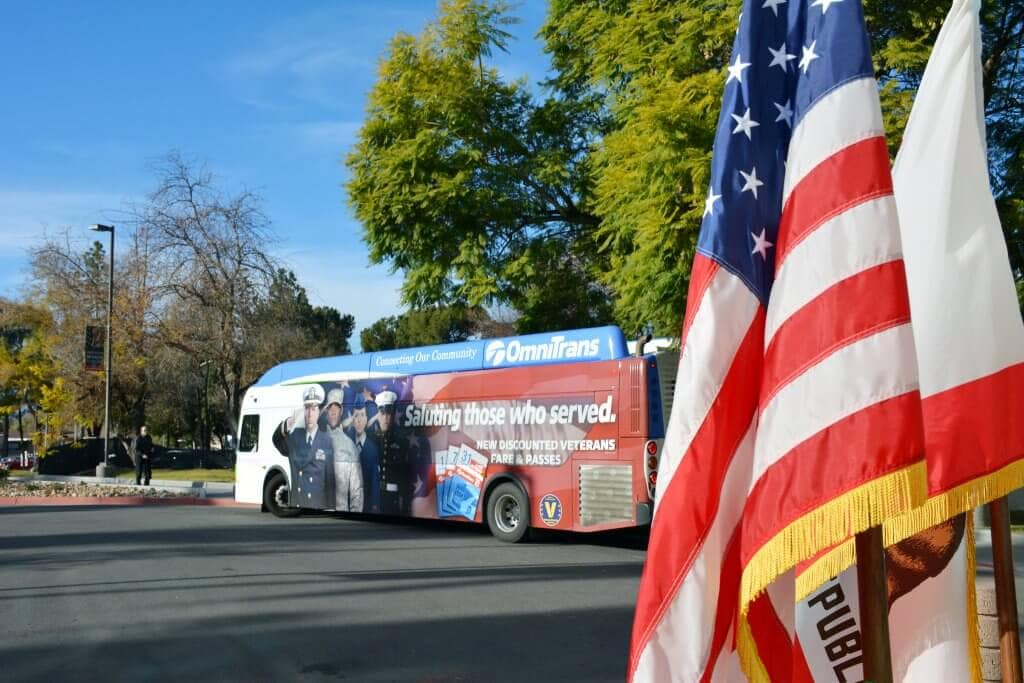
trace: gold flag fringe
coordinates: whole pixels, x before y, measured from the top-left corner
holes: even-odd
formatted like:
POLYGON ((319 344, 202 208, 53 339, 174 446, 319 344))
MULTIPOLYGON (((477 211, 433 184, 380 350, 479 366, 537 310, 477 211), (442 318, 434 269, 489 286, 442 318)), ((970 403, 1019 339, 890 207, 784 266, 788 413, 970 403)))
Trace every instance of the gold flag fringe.
POLYGON ((858 533, 903 513, 926 498, 926 474, 924 460, 875 479, 830 500, 793 521, 757 550, 743 569, 740 590, 740 614, 745 616, 750 604, 780 575, 817 552, 848 540, 858 533))
MULTIPOLYGON (((762 546, 743 569, 740 591, 740 609, 737 626, 737 652, 743 672, 752 681, 768 680, 747 620, 749 604, 783 573, 822 549, 845 542, 859 532, 883 523, 887 519, 902 514, 925 499, 927 490, 925 461, 922 461, 870 481, 817 507, 791 523, 762 546)), ((830 552, 814 563, 824 566, 838 566, 843 561, 842 554, 830 552)))
POLYGON ((752 635, 749 624, 744 614, 738 619, 737 644, 737 654, 740 660, 743 671, 751 683, 772 683, 759 655, 756 643, 752 635))
POLYGON ((974 529, 973 520, 970 513, 964 513, 968 515, 965 521, 965 539, 967 554, 967 607, 968 644, 970 663, 970 671, 972 683, 979 683, 983 680, 982 675, 980 656, 980 638, 978 626, 978 616, 976 592, 976 562, 974 529))
MULTIPOLYGON (((969 515, 965 522, 965 538, 967 557, 966 588, 966 616, 968 641, 969 671, 972 683, 982 682, 976 590, 976 564, 974 526, 969 513, 963 513, 969 515)), ((852 539, 840 545, 818 560, 808 572, 804 572, 797 580, 797 602, 801 601, 825 582, 839 575, 854 564, 855 544, 852 539), (827 574, 825 578, 816 584, 800 583, 812 572, 827 574)), ((752 681, 765 681, 769 680, 745 616, 741 616, 739 621, 737 649, 743 669, 752 681)))
MULTIPOLYGON (((969 653, 972 681, 981 681, 980 650, 975 587, 976 565, 972 510, 1024 486, 1024 460, 1018 460, 994 472, 927 499, 923 505, 885 521, 883 525, 883 543, 887 547, 941 523, 958 514, 967 514, 968 518, 965 522, 968 543, 967 600, 967 621, 969 653)), ((855 543, 849 536, 804 569, 796 579, 795 600, 802 600, 827 581, 843 572, 855 563, 855 543)), ((753 680, 752 671, 765 671, 760 660, 745 617, 746 600, 739 622, 737 647, 743 669, 753 680)))
POLYGON ((1024 459, 1014 462, 990 474, 973 480, 942 493, 929 498, 925 504, 893 519, 886 521, 884 528, 884 542, 886 546, 899 542, 928 528, 945 521, 958 514, 972 511, 974 508, 1006 495, 1015 490, 1024 486, 1024 459))
MULTIPOLYGON (((1024 486, 1024 460, 1014 462, 991 474, 974 480, 927 499, 924 504, 905 513, 885 521, 883 527, 883 542, 886 547, 890 546, 945 521, 958 514, 969 513, 975 508, 1024 486)), ((856 559, 853 539, 849 538, 816 560, 796 577, 795 596, 797 601, 804 599, 820 586, 854 564, 856 559)), ((968 519, 967 527, 973 523, 968 519)))
POLYGON ((855 563, 855 543, 853 539, 849 539, 829 551, 798 574, 795 583, 795 600, 799 602, 810 595, 826 582, 837 576, 850 567, 855 563))

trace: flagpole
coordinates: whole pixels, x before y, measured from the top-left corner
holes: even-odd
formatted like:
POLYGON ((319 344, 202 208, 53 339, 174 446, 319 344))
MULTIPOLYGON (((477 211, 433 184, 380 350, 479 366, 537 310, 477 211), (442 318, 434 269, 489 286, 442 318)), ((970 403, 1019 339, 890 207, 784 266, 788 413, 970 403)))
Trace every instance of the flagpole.
POLYGON ((991 501, 989 505, 998 620, 999 624, 1002 678, 1005 683, 1022 683, 1022 671, 1014 573, 1008 501, 1004 496, 991 501))
POLYGON ((861 626, 864 682, 889 683, 893 682, 888 617, 888 596, 882 532, 881 526, 875 526, 857 534, 855 540, 856 548, 860 622, 861 626))

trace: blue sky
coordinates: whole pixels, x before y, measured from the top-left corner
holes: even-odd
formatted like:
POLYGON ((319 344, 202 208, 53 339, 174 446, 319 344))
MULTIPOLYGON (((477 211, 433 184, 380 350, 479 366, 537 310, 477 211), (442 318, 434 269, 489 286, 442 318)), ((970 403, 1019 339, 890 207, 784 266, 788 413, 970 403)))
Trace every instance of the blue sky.
MULTIPOLYGON (((207 166, 227 188, 256 190, 280 240, 274 253, 296 272, 314 304, 328 304, 356 317, 357 331, 381 317, 399 312, 400 275, 390 275, 386 266, 370 266, 358 226, 345 202, 343 159, 361 124, 368 92, 389 39, 400 31, 418 34, 438 7, 432 0, 375 0, 371 2, 217 2, 92 2, 6 3, 0 31, 0 195, 0 296, 15 297, 27 279, 27 249, 45 233, 81 232, 83 249, 92 236, 86 226, 96 222, 115 222, 125 203, 141 200, 153 185, 152 163, 173 149, 207 166)), ((505 76, 540 81, 548 63, 535 36, 544 19, 545 1, 529 0, 518 5, 519 24, 509 54, 496 53, 493 61, 505 76)))

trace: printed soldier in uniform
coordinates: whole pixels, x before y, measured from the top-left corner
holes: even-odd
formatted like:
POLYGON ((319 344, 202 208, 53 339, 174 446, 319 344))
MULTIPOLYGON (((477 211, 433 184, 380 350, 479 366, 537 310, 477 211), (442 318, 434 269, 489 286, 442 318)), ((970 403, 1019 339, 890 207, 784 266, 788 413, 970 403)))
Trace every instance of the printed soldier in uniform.
POLYGON ((368 404, 362 395, 357 394, 354 401, 351 418, 351 426, 348 430, 348 434, 355 445, 362 472, 363 494, 363 512, 380 513, 379 445, 376 438, 367 431, 368 417, 368 404))
POLYGON ((343 389, 335 388, 328 392, 325 406, 326 430, 332 441, 334 460, 335 490, 335 509, 341 511, 363 512, 363 478, 359 455, 355 443, 345 432, 342 422, 342 408, 344 397, 343 389))
POLYGON ((395 403, 398 395, 388 389, 379 393, 375 398, 378 409, 377 424, 377 435, 380 445, 380 469, 381 511, 386 514, 403 515, 410 515, 413 486, 408 440, 399 431, 395 422, 395 403))
POLYGON ((281 423, 273 435, 273 443, 282 454, 289 458, 291 478, 290 500, 299 507, 319 509, 333 509, 335 502, 335 492, 333 446, 330 436, 319 427, 320 406, 324 398, 323 389, 318 385, 310 385, 303 393, 303 409, 281 423))

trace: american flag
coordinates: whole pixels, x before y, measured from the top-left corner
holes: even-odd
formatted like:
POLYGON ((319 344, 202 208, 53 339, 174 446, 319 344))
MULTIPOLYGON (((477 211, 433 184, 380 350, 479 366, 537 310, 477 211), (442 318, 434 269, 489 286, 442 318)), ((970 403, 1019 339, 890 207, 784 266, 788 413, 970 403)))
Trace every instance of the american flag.
POLYGON ((792 591, 774 580, 795 565, 915 504, 924 494, 924 453, 918 380, 897 217, 876 84, 860 0, 746 0, 729 62, 700 237, 691 277, 676 389, 659 476, 654 522, 634 622, 628 674, 635 680, 734 680, 742 669, 781 680, 790 678, 792 591))

